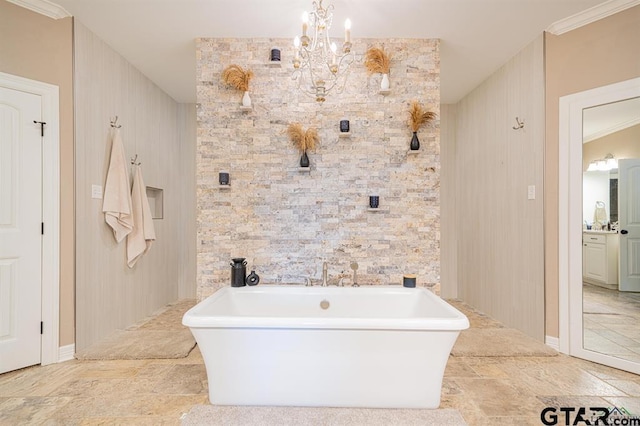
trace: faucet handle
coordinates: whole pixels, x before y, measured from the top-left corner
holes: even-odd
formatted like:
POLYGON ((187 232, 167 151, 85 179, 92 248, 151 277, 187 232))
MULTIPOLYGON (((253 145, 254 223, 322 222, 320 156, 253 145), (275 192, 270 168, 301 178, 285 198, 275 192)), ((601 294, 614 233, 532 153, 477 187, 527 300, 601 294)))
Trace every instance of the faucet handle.
POLYGON ((357 271, 359 267, 357 262, 353 261, 350 265, 350 266, 353 271, 353 282, 352 286, 354 287, 358 287, 357 280, 357 271))
POLYGON ((309 277, 305 277, 306 282, 305 286, 313 286, 313 285, 310 278, 309 277))

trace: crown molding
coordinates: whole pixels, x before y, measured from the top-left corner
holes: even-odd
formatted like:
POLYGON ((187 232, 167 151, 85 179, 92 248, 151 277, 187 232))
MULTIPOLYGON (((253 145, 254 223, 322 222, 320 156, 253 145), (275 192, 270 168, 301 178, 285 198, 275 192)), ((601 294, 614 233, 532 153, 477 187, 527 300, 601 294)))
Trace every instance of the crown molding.
POLYGON ((73 16, 60 6, 50 1, 46 0, 6 0, 9 2, 30 10, 37 13, 41 14, 53 19, 60 19, 73 16))
POLYGON ((606 136, 610 134, 618 132, 630 127, 635 126, 640 124, 640 118, 635 118, 635 119, 622 123, 620 123, 592 134, 589 135, 584 138, 583 143, 587 143, 606 136))
POLYGON ((553 35, 560 35, 609 16, 640 4, 640 0, 610 0, 579 13, 551 24, 546 30, 553 35))

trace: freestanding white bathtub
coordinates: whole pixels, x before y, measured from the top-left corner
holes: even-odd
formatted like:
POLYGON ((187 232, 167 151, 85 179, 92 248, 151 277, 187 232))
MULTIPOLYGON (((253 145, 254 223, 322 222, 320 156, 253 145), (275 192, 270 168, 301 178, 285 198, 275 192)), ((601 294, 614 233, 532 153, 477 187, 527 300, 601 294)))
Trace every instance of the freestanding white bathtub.
POLYGON ((438 408, 440 401, 442 380, 448 357, 460 331, 469 327, 468 318, 427 289, 379 286, 345 287, 319 287, 260 285, 252 287, 224 287, 189 310, 183 317, 183 324, 190 328, 202 352, 207 372, 210 403, 218 405, 247 405, 412 408, 438 408))

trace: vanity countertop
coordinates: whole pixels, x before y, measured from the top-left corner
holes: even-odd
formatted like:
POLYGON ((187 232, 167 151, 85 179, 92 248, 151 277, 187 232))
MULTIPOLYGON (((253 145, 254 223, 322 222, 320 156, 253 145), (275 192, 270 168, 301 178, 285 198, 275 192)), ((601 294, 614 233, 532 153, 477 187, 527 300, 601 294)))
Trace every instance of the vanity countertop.
POLYGON ((617 231, 598 230, 583 230, 583 233, 592 234, 616 234, 619 232, 617 231))

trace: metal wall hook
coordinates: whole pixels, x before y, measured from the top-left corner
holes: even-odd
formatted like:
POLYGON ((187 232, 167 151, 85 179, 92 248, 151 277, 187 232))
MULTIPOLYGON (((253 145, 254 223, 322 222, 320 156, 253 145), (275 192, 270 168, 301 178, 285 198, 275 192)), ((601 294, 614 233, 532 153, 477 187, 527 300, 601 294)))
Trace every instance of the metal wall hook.
POLYGON ((138 156, 138 154, 136 154, 134 158, 131 159, 131 164, 133 165, 137 165, 137 166, 141 165, 141 162, 137 162, 138 156))
POLYGON ((524 128, 525 123, 524 118, 521 122, 518 117, 515 117, 517 125, 513 127, 514 130, 518 130, 524 128))
POLYGON ((33 120, 33 123, 39 125, 41 130, 41 137, 44 137, 44 127, 47 123, 46 122, 33 120))
POLYGON ((118 116, 116 115, 114 120, 111 120, 110 125, 114 128, 121 128, 122 126, 117 124, 118 118, 118 116))

